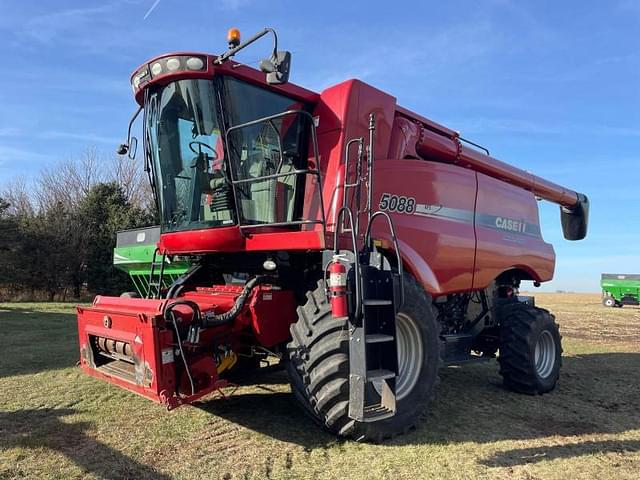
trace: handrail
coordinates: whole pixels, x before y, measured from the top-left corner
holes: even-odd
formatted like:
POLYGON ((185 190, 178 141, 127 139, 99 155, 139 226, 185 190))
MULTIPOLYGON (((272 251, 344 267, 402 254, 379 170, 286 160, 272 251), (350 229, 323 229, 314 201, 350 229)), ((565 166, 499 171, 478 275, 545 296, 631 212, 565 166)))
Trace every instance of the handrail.
MULTIPOLYGON (((343 187, 343 200, 342 205, 343 207, 347 206, 347 192, 349 188, 357 188, 354 197, 354 202, 357 208, 356 220, 355 227, 353 224, 351 228, 359 232, 359 221, 362 173, 362 157, 364 142, 364 137, 357 137, 348 141, 345 147, 345 179, 343 187), (354 143, 358 144, 356 171, 356 183, 348 183, 349 173, 349 156, 350 148, 354 143)), ((336 228, 342 228, 337 222, 336 224, 336 228)))
MULTIPOLYGON (((342 218, 342 215, 346 213, 348 216, 351 228, 351 238, 353 246, 353 251, 355 259, 354 263, 355 287, 355 301, 354 318, 358 319, 360 316, 361 305, 360 298, 361 279, 360 264, 358 257, 358 253, 354 225, 353 215, 352 210, 348 207, 344 206, 339 209, 336 219, 336 225, 339 225, 342 218)), ((338 232, 334 232, 334 255, 339 255, 338 240, 338 232)))
POLYGON ((251 183, 283 177, 294 175, 307 174, 311 174, 316 175, 320 173, 318 170, 310 169, 305 169, 301 170, 295 170, 288 172, 271 174, 263 176, 236 180, 232 180, 232 184, 240 184, 251 183))
MULTIPOLYGON (((318 194, 322 220, 314 220, 289 222, 267 223, 259 225, 259 227, 291 225, 302 224, 299 222, 311 223, 316 224, 320 223, 323 228, 323 233, 326 237, 326 221, 323 197, 322 176, 319 168, 293 171, 283 174, 275 174, 247 179, 236 179, 233 165, 230 165, 230 171, 239 228, 257 227, 256 225, 241 225, 241 211, 236 192, 236 185, 239 183, 247 183, 286 176, 295 175, 313 175, 318 179, 317 194, 318 194)), ((315 161, 317 166, 319 166, 319 152, 316 128, 313 117, 308 111, 297 109, 292 109, 276 114, 267 116, 229 127, 225 133, 225 142, 228 149, 230 144, 229 139, 229 135, 232 131, 239 130, 243 128, 265 122, 270 122, 275 119, 294 114, 303 116, 308 119, 310 127, 312 144, 315 161)), ((280 155, 282 158, 283 153, 281 148, 280 155)))
POLYGON ((370 239, 371 231, 371 227, 375 218, 382 216, 386 218, 388 223, 396 255, 396 259, 398 267, 398 271, 400 282, 400 290, 401 300, 398 309, 404 304, 404 284, 402 260, 393 222, 389 214, 384 211, 377 211, 370 217, 365 236, 365 244, 366 248, 370 248, 371 238, 370 239))

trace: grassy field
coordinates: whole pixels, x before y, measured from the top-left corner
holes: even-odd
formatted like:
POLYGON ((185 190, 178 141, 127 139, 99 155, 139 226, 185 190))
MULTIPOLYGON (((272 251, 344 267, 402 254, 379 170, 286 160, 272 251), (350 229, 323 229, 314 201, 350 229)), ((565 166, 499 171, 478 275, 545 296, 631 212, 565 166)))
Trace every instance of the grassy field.
POLYGON ((506 392, 501 386, 495 362, 443 370, 437 396, 419 429, 381 446, 338 441, 311 424, 294 406, 283 372, 254 378, 252 384, 241 388, 227 401, 213 395, 192 406, 168 412, 158 405, 82 374, 75 366, 77 355, 74 306, 66 304, 0 304, 0 479, 27 478, 143 478, 164 479, 371 478, 412 479, 416 478, 611 479, 640 478, 640 308, 607 309, 600 305, 598 295, 537 294, 537 303, 556 312, 564 338, 564 365, 560 383, 553 393, 537 398, 506 392))

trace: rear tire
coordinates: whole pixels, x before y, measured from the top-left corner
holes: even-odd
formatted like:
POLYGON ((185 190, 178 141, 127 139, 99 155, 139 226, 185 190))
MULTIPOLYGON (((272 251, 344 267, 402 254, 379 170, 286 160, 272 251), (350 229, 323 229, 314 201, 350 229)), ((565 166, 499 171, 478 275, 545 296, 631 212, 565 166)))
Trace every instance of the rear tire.
POLYGON ((555 317, 546 310, 517 302, 501 307, 499 316, 501 324, 500 331, 500 351, 498 359, 505 386, 513 391, 532 395, 545 393, 554 389, 558 379, 561 366, 561 338, 558 326, 555 321, 555 317))
POLYGON ((287 365, 292 391, 305 412, 324 428, 336 435, 362 441, 380 441, 406 432, 417 424, 431 397, 437 381, 437 373, 440 362, 440 343, 436 319, 433 313, 431 299, 411 276, 405 275, 405 302, 398 315, 403 323, 402 328, 398 328, 398 345, 416 345, 422 353, 421 362, 417 370, 414 364, 407 366, 412 356, 409 352, 399 353, 400 365, 404 365, 396 385, 406 385, 404 392, 398 392, 397 413, 391 418, 370 423, 357 422, 348 416, 349 404, 349 323, 346 318, 332 318, 330 305, 327 301, 323 282, 319 281, 316 289, 307 293, 307 301, 304 306, 298 308, 298 321, 291 326, 292 341, 288 345, 289 361, 287 365), (403 382, 403 378, 414 379, 403 382))

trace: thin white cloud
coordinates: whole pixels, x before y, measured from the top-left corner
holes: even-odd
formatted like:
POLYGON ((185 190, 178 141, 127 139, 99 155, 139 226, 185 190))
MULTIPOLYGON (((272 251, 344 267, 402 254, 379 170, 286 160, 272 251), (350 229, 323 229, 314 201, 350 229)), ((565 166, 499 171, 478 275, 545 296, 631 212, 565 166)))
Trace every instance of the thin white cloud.
POLYGON ((144 15, 143 20, 146 20, 156 8, 160 2, 162 0, 155 0, 155 1, 144 15))
MULTIPOLYGON (((49 43, 55 38, 67 32, 76 30, 89 24, 99 18, 105 18, 106 14, 120 5, 121 1, 111 1, 98 6, 54 11, 35 16, 30 19, 23 25, 22 30, 23 34, 42 43, 49 43)), ((53 4, 46 4, 49 7, 53 4)))
POLYGON ((13 169, 19 162, 23 168, 25 163, 33 163, 51 159, 50 155, 45 154, 25 149, 0 145, 0 168, 6 168, 13 169))
POLYGON ((572 135, 595 136, 636 137, 640 137, 640 126, 622 126, 575 124, 561 124, 537 123, 533 121, 511 118, 474 117, 476 118, 465 117, 458 119, 453 119, 443 123, 457 126, 463 135, 468 134, 512 134, 535 135, 572 135))
MULTIPOLYGON (((329 28, 324 33, 326 41, 311 44, 307 54, 318 59, 330 59, 323 64, 317 62, 306 73, 296 77, 306 87, 319 90, 338 82, 350 78, 357 78, 371 82, 381 87, 390 79, 400 80, 404 83, 414 82, 417 76, 421 79, 421 91, 426 91, 425 85, 434 77, 441 83, 443 78, 456 74, 462 66, 467 70, 473 65, 485 62, 488 56, 499 49, 503 37, 490 22, 479 20, 448 25, 425 36, 424 32, 403 34, 400 46, 397 39, 397 27, 382 30, 372 37, 368 28, 360 29, 356 26, 347 30, 333 31, 329 28), (361 44, 362 38, 368 38, 366 45, 359 51, 353 48, 345 48, 345 45, 356 46, 361 44)), ((296 34, 302 39, 308 37, 308 32, 301 30, 296 34)), ((398 94, 408 92, 394 92, 398 94)))
POLYGON ((19 136, 23 134, 23 132, 21 129, 14 127, 0 127, 0 137, 8 137, 19 136))
POLYGON ((84 133, 64 131, 44 131, 37 134, 37 137, 44 140, 73 140, 82 141, 86 143, 102 143, 115 145, 121 141, 122 139, 100 135, 92 133, 84 133))
POLYGON ((218 2, 223 9, 235 11, 250 4, 254 0, 220 0, 218 2))

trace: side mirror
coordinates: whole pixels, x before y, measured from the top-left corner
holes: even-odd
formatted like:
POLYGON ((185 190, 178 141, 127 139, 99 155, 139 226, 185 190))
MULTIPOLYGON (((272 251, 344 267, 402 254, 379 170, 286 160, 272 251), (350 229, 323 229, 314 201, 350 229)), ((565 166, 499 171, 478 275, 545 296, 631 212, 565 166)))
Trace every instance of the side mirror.
POLYGON ((136 155, 138 142, 136 137, 131 137, 128 144, 126 143, 120 144, 116 150, 117 155, 123 155, 127 154, 130 159, 134 159, 136 155))
POLYGON ((291 53, 287 51, 279 51, 268 59, 262 60, 259 65, 262 72, 266 73, 266 80, 268 84, 284 84, 288 82, 291 60, 291 53))
POLYGON ((129 144, 128 153, 128 157, 133 160, 135 158, 137 151, 138 142, 137 137, 133 136, 130 140, 129 144))

